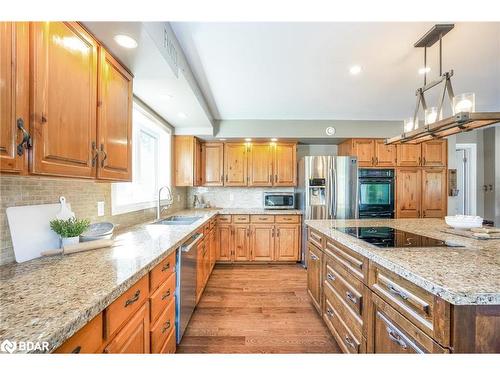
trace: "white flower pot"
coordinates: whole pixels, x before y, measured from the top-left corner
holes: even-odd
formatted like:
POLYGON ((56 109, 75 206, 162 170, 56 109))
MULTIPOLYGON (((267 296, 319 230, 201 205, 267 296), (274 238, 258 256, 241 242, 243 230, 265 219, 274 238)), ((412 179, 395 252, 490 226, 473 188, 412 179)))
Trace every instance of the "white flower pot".
POLYGON ((79 236, 74 236, 76 237, 61 238, 61 246, 64 247, 77 244, 79 243, 79 236))

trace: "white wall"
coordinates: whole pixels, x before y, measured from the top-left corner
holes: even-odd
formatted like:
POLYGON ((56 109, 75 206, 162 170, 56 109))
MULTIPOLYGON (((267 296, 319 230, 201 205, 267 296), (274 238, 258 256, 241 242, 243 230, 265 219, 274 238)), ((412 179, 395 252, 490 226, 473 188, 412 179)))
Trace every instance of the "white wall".
POLYGON ((302 157, 307 156, 316 156, 333 155, 337 155, 338 149, 338 145, 313 145, 299 144, 297 147, 297 161, 299 161, 302 157))

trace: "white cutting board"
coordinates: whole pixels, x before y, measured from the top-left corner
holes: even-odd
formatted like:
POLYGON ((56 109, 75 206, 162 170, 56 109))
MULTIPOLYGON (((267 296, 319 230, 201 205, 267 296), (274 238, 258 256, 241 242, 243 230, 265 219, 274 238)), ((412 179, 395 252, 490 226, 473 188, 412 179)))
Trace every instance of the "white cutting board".
POLYGON ((12 241, 16 260, 19 263, 27 261, 41 256, 41 252, 50 249, 60 248, 60 243, 59 236, 50 229, 50 221, 56 218, 56 216, 61 210, 61 203, 51 204, 9 207, 6 210, 12 241))

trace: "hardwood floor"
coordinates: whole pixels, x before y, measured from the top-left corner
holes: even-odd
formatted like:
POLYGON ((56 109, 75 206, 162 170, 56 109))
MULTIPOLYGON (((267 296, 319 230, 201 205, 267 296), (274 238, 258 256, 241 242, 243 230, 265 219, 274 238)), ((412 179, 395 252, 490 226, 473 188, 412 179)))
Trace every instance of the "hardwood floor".
POLYGON ((306 270, 298 265, 216 265, 180 344, 177 348, 177 353, 338 353, 340 350, 323 322, 311 303, 306 288, 306 270))

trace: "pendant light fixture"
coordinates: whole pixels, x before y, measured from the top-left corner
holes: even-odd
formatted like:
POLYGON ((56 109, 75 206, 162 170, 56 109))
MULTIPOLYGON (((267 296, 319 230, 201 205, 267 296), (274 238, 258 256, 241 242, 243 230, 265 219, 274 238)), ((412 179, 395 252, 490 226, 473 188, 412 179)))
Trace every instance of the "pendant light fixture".
POLYGON ((450 135, 483 127, 500 122, 500 112, 475 112, 475 93, 466 93, 455 96, 450 78, 454 75, 453 70, 442 73, 442 37, 454 28, 454 24, 437 24, 415 43, 414 47, 424 49, 424 67, 422 71, 424 78, 424 85, 416 90, 416 107, 412 118, 405 119, 402 134, 386 140, 386 144, 407 143, 420 143, 432 139, 445 137, 450 135), (427 84, 427 74, 430 70, 427 65, 427 48, 435 44, 439 41, 439 78, 427 84), (425 96, 427 91, 441 85, 442 89, 437 106, 428 107, 425 96), (448 96, 452 109, 453 116, 442 119, 443 107, 446 96, 448 96), (418 114, 421 107, 424 113, 424 127, 418 128, 418 114))

